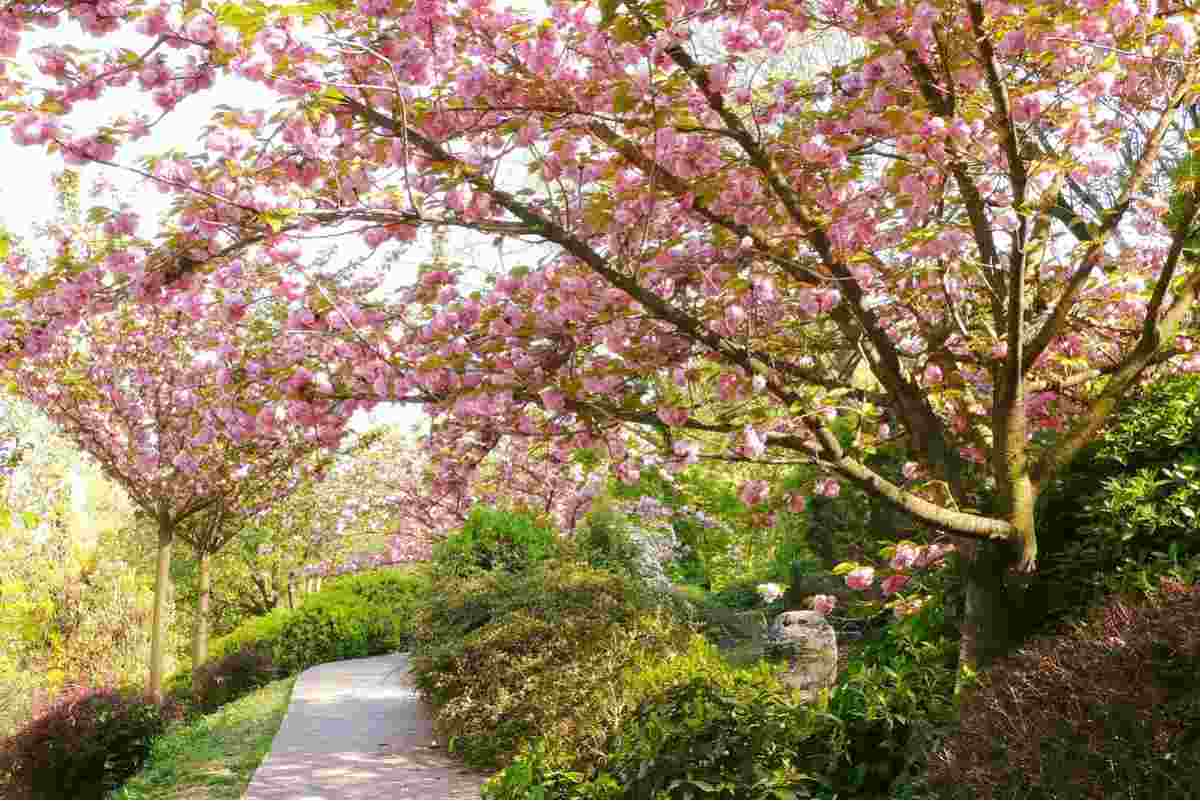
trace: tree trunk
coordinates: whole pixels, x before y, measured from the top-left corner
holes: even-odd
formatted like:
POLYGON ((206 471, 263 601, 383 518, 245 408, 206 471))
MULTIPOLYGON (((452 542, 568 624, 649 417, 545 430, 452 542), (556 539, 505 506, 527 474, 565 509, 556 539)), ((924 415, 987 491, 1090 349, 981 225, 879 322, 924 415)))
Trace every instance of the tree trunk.
POLYGON ((209 621, 211 598, 210 554, 202 549, 198 554, 198 597, 192 647, 192 660, 193 672, 208 660, 209 621))
POLYGON ((173 532, 171 523, 164 517, 160 519, 157 555, 155 592, 153 614, 150 666, 148 694, 157 701, 161 702, 163 694, 162 690, 166 665, 167 607, 170 582, 170 569, 173 532))
POLYGON ((831 503, 825 498, 812 497, 808 503, 809 509, 806 536, 809 545, 821 561, 824 567, 831 570, 837 563, 834 547, 834 527, 838 521, 830 509, 831 503))
POLYGON ((958 543, 964 595, 959 655, 960 681, 987 665, 995 658, 1004 653, 1009 643, 1010 600, 1005 578, 1013 553, 1007 543, 976 540, 965 540, 958 543))
POLYGON ((291 611, 295 609, 296 581, 296 577, 294 573, 290 573, 287 582, 287 597, 288 607, 291 611))
POLYGON ((1037 542, 1034 512, 1036 493, 1028 474, 1021 474, 1010 480, 1000 499, 1008 511, 1009 520, 1018 531, 1019 541, 972 541, 960 546, 965 594, 960 645, 958 693, 962 693, 964 680, 1006 653, 1012 643, 1016 624, 1024 611, 1024 594, 1030 573, 1036 568, 1037 542), (1008 579, 1011 567, 1016 567, 1014 580, 1008 579))

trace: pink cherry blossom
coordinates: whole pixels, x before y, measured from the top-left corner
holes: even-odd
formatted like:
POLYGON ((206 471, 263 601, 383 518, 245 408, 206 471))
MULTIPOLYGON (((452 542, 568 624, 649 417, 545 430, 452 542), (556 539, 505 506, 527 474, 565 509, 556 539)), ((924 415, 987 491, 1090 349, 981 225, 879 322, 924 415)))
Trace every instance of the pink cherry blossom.
POLYGON ((818 480, 814 485, 814 493, 822 496, 831 498, 838 497, 841 491, 840 483, 836 479, 830 478, 824 478, 818 480))
POLYGON ((810 597, 810 605, 813 610, 824 616, 828 616, 836 606, 837 602, 836 596, 821 594, 810 597))
POLYGON ((753 506, 762 502, 768 497, 770 488, 768 482, 761 480, 750 480, 743 483, 739 491, 739 498, 748 506, 753 506))
POLYGON ((874 580, 875 568, 867 566, 861 566, 846 574, 846 583, 849 588, 856 590, 866 590, 871 586, 874 580))

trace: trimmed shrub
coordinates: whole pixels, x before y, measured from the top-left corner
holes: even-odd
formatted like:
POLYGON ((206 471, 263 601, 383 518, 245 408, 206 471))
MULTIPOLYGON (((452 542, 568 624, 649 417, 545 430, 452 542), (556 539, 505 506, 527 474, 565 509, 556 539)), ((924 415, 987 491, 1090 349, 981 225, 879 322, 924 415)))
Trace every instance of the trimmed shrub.
POLYGON ((380 609, 363 601, 357 601, 342 594, 318 595, 310 597, 285 621, 272 648, 272 656, 284 673, 293 673, 315 664, 372 655, 372 634, 382 635, 387 626, 386 621, 379 621, 375 614, 380 609))
POLYGON ((462 527, 433 547, 433 570, 438 577, 465 577, 496 570, 518 573, 558 553, 559 543, 554 530, 531 514, 523 511, 481 506, 475 506, 462 527))
POLYGON ((195 671, 192 681, 192 688, 195 705, 203 712, 211 712, 219 707, 275 680, 280 672, 275 666, 270 653, 262 649, 249 646, 216 660, 210 660, 195 671))
POLYGON ((407 607, 423 602, 431 587, 430 579, 425 573, 403 568, 391 568, 338 577, 330 581, 323 592, 344 592, 359 597, 372 604, 385 607, 407 607))
POLYGON ((636 579, 599 571, 579 563, 552 561, 521 575, 491 574, 447 583, 423 616, 418 631, 418 655, 412 662, 418 685, 438 708, 436 722, 456 750, 473 765, 494 767, 504 763, 536 737, 545 736, 553 751, 576 754, 584 764, 603 752, 604 741, 623 714, 625 702, 618 690, 625 669, 660 655, 683 651, 692 633, 636 579))
POLYGON ((1086 622, 1058 637, 1040 637, 994 667, 963 711, 961 728, 945 742, 940 758, 931 763, 930 786, 953 797, 1027 798, 1192 797, 1200 785, 1200 587, 1162 577, 1157 602, 1137 597, 1113 597, 1094 610, 1086 622))
MULTIPOLYGON (((260 647, 273 649, 285 624, 296 611, 280 607, 265 615, 247 619, 233 631, 226 635, 212 640, 209 649, 211 661, 250 647, 260 647)), ((317 593, 306 597, 305 602, 322 594, 317 593)))
POLYGON ((161 706, 147 698, 110 688, 75 687, 65 691, 45 710, 0 746, 0 795, 10 798, 101 798, 119 786, 139 769, 148 752, 153 738, 164 729, 167 722, 181 716, 179 710, 171 705, 161 706))
POLYGON ((225 676, 225 668, 208 667, 225 658, 250 650, 267 655, 276 669, 286 675, 323 662, 381 654, 410 647, 418 608, 424 604, 430 585, 429 577, 413 569, 383 569, 334 579, 326 588, 309 596, 294 610, 279 608, 264 616, 249 619, 228 635, 214 640, 210 647, 213 657, 204 668, 225 676))

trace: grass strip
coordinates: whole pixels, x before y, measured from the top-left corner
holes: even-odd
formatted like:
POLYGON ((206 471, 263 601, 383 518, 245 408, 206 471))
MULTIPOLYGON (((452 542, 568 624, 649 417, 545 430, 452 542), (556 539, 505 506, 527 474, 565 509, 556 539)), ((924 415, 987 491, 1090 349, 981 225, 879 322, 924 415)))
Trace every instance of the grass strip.
POLYGON ((115 799, 238 799, 244 793, 252 774, 267 754, 287 708, 295 676, 272 683, 205 716, 174 725, 155 741, 144 768, 111 796, 115 799))

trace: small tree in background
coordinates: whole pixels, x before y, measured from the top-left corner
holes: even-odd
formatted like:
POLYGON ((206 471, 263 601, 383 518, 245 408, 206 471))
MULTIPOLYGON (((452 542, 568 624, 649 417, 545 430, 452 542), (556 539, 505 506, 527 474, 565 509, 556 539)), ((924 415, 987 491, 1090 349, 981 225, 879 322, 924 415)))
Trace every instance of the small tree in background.
MULTIPOLYGON (((269 497, 272 493, 243 495, 242 484, 257 487, 264 481, 281 488, 302 476, 313 455, 338 443, 345 418, 329 413, 334 402, 317 400, 294 409, 247 378, 257 370, 280 369, 267 355, 258 355, 236 325, 190 315, 172 307, 128 306, 88 321, 76 339, 60 338, 21 364, 16 374, 20 391, 46 413, 72 441, 95 458, 104 470, 154 522, 157 544, 156 575, 149 693, 160 697, 165 667, 165 613, 172 546, 181 529, 205 515, 219 523, 223 509, 242 497, 269 497)), ((220 527, 192 529, 202 552, 222 543, 220 527)))

